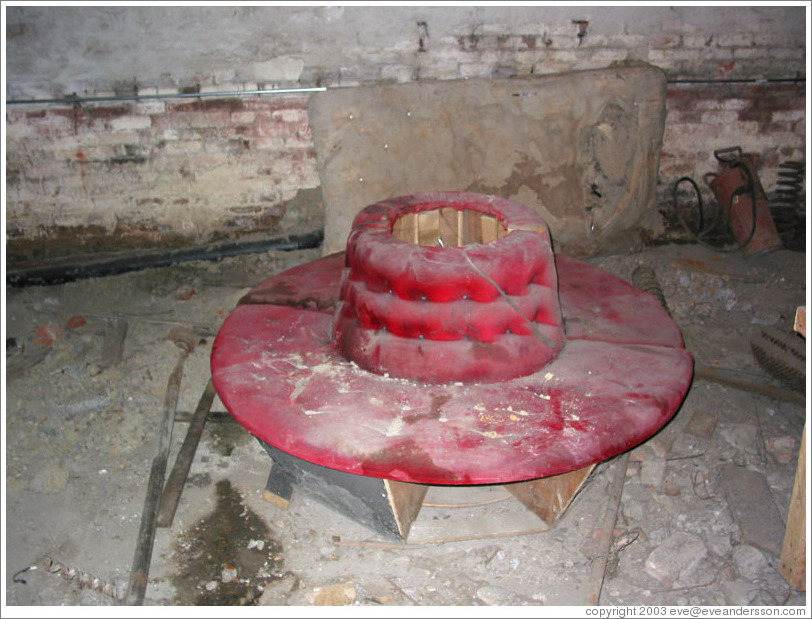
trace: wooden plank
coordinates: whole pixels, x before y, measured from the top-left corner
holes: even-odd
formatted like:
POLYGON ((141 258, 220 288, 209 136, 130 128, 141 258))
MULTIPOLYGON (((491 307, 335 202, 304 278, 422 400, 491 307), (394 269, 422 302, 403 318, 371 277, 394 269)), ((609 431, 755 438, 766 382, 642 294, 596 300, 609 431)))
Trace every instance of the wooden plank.
POLYGON ((498 229, 502 227, 497 218, 487 215, 483 215, 480 220, 480 224, 482 232, 482 243, 489 243, 499 239, 498 229))
POLYGON ((216 394, 212 380, 209 379, 197 406, 179 451, 174 465, 164 487, 157 518, 157 527, 170 527, 172 523, 200 439, 213 401, 216 394))
POLYGON ((501 238, 507 234, 516 230, 521 230, 533 232, 542 235, 548 235, 548 230, 545 226, 530 224, 525 225, 511 226, 506 230, 500 226, 500 233, 499 238, 501 238))
MULTIPOLYGON (((186 358, 194 346, 182 348, 182 352, 168 380, 164 401, 164 408, 158 432, 159 444, 157 453, 153 459, 148 480, 145 500, 126 597, 128 602, 133 605, 143 605, 145 597, 157 525, 157 516, 163 489, 166 469, 171 443, 171 439, 183 371, 186 358)), ((174 330, 170 334, 171 339, 173 335, 174 330)))
MULTIPOLYGON (((798 458, 793 490, 782 549, 780 572, 794 590, 806 591, 806 442, 807 430, 805 424, 798 458)), ((797 308, 794 327, 795 331, 806 337, 806 317, 805 306, 797 308)))
MULTIPOLYGON (((423 508, 444 509, 452 509, 482 507, 496 503, 506 501, 515 502, 514 497, 502 486, 494 485, 475 486, 431 486, 423 503, 423 508)), ((526 511, 522 505, 521 509, 526 511)))
POLYGON ((806 436, 807 432, 805 425, 804 427, 793 490, 782 551, 780 572, 794 590, 806 591, 806 436))
POLYGON ((709 366, 696 362, 694 369, 694 378, 698 380, 704 380, 746 391, 798 404, 805 405, 806 401, 805 395, 777 385, 763 381, 733 370, 709 366))
POLYGON ((466 232, 465 227, 464 210, 457 210, 457 241, 456 245, 460 247, 466 244, 465 237, 466 232))
POLYGON ((546 523, 552 526, 566 509, 579 491, 596 465, 592 464, 586 467, 560 475, 523 482, 506 484, 505 488, 514 495, 517 499, 546 523))
POLYGON ((440 212, 438 208, 433 210, 425 211, 418 213, 417 217, 418 225, 418 244, 432 246, 436 246, 439 237, 440 229, 440 212))
POLYGON ((398 218, 393 225, 393 236, 405 242, 413 243, 417 244, 418 240, 417 215, 413 213, 409 213, 398 218))
POLYGON ((480 222, 482 216, 480 212, 469 209, 465 209, 463 212, 463 236, 462 245, 482 243, 482 232, 480 222))
POLYGON ((429 486, 391 480, 384 480, 384 485, 402 540, 407 540, 412 524, 419 513, 429 486))
POLYGON ((457 209, 448 207, 439 209, 439 237, 444 247, 458 246, 458 213, 457 209))

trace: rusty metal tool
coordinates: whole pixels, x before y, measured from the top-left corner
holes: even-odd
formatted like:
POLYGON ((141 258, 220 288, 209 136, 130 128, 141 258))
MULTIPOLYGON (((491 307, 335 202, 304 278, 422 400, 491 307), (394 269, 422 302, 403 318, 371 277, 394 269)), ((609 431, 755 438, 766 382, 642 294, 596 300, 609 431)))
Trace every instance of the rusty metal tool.
POLYGON ((144 507, 126 598, 127 603, 133 605, 143 605, 145 596, 157 522, 157 514, 163 489, 175 413, 177 406, 184 364, 187 357, 194 349, 198 339, 190 327, 181 326, 171 330, 169 336, 182 352, 168 380, 164 403, 163 415, 159 432, 159 449, 153 460, 148 483, 144 507))

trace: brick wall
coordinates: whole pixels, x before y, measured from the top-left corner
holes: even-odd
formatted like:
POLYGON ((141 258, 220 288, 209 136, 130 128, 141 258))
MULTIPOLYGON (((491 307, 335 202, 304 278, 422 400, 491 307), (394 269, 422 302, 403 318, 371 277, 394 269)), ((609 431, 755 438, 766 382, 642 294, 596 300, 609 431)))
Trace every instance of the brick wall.
POLYGON ((285 87, 351 87, 358 84, 480 77, 507 77, 605 67, 615 63, 643 61, 663 68, 670 81, 657 207, 667 216, 673 182, 683 174, 699 178, 716 167, 713 150, 736 145, 762 156, 762 181, 769 192, 781 161, 803 158, 805 150, 805 89, 806 47, 802 8, 660 9, 574 7, 453 9, 410 7, 383 9, 317 7, 231 11, 227 9, 120 9, 107 11, 84 8, 57 16, 43 9, 19 7, 7 17, 7 99, 141 95, 141 100, 6 105, 6 235, 12 258, 121 247, 197 244, 259 233, 274 237, 320 227, 322 219, 319 182, 307 116, 307 94, 212 97, 211 93, 285 87), (199 99, 161 98, 191 89, 203 95, 199 99), (216 22, 220 38, 200 37, 216 22), (143 54, 122 53, 138 44, 143 54), (273 51, 258 52, 271 41, 273 51), (174 36, 180 44, 166 47, 174 36))
POLYGON ((670 84, 667 95, 667 116, 660 164, 658 190, 658 208, 670 227, 673 223, 674 185, 678 179, 687 176, 699 184, 705 202, 710 205, 715 199, 702 178, 708 173, 718 173, 722 168, 713 151, 739 146, 744 153, 754 153, 759 163, 757 174, 768 197, 776 190, 780 164, 789 161, 804 161, 806 150, 806 107, 805 84, 776 83, 772 84, 720 83, 702 84, 670 84))
POLYGON ((7 109, 7 192, 6 213, 7 237, 14 254, 55 255, 68 251, 94 251, 124 247, 175 246, 215 242, 259 232, 274 237, 303 233, 320 228, 323 217, 313 146, 306 111, 307 97, 291 96, 280 98, 216 98, 187 101, 148 100, 132 104, 30 107, 7 109))

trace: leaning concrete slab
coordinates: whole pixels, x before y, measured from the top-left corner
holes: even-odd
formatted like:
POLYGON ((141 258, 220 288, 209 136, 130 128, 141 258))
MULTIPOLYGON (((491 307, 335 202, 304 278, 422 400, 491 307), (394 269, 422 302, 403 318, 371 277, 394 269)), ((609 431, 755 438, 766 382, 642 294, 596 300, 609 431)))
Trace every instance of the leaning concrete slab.
POLYGON ((513 79, 480 79, 411 83, 328 90, 311 96, 309 114, 325 202, 324 255, 344 249, 354 214, 366 206, 392 197, 430 191, 470 191, 516 200, 538 211, 549 224, 556 250, 575 256, 585 256, 629 242, 641 230, 654 231, 662 224, 653 203, 665 118, 666 79, 663 71, 647 64, 513 79))

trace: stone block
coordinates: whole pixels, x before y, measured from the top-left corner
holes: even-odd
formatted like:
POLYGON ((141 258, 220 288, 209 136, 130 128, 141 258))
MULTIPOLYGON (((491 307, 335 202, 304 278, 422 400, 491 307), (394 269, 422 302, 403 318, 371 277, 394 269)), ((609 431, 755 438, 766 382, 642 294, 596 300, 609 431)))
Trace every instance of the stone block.
POLYGON ((792 462, 798 455, 798 449, 794 438, 787 435, 774 437, 766 441, 766 448, 768 453, 780 464, 786 464, 792 462))
POLYGON ((766 570, 771 569, 767 560, 763 553, 753 546, 747 545, 739 545, 733 552, 733 560, 737 573, 742 577, 751 581, 757 581, 766 570))
POLYGON ((681 578, 690 574, 707 555, 707 549, 699 536, 685 532, 675 532, 654 550, 650 553, 645 563, 645 569, 647 573, 667 586, 671 586, 681 578))

